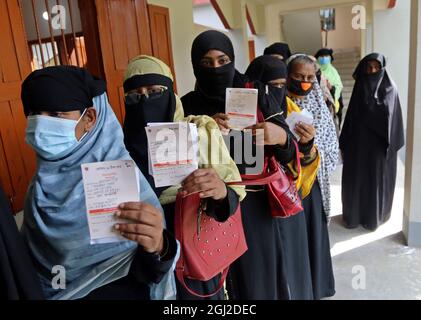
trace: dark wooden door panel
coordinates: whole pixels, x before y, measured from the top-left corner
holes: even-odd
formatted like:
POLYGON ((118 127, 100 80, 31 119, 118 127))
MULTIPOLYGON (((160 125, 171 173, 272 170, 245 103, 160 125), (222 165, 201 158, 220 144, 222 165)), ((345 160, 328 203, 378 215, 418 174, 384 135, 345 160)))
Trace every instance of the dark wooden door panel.
POLYGON ((23 208, 23 202, 28 185, 35 168, 35 156, 31 149, 27 146, 24 140, 26 123, 20 99, 20 88, 22 80, 30 73, 31 68, 20 5, 17 0, 4 0, 0 2, 0 182, 10 200, 15 213, 23 208))
POLYGON ((152 54, 152 50, 150 34, 149 22, 147 14, 147 5, 145 0, 96 0, 96 6, 98 21, 98 25, 105 76, 107 81, 110 102, 117 116, 122 124, 125 112, 122 88, 124 73, 130 60, 140 54, 152 54))

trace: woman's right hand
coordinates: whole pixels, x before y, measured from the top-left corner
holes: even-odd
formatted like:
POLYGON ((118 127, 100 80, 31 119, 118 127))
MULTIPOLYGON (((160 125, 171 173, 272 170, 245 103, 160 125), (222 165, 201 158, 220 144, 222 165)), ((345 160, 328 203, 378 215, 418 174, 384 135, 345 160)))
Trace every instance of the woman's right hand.
POLYGON ((211 117, 215 120, 219 127, 222 132, 229 132, 230 129, 229 122, 230 119, 228 115, 223 113, 218 113, 211 117))
POLYGON ((182 192, 184 196, 194 193, 199 192, 200 198, 211 198, 217 201, 225 199, 227 196, 228 191, 226 186, 223 180, 219 176, 215 169, 210 168, 208 169, 199 169, 195 171, 186 178, 182 183, 182 192))
POLYGON ((299 142, 304 145, 307 144, 313 140, 316 134, 316 131, 313 125, 306 124, 301 122, 300 122, 296 124, 295 130, 298 134, 300 136, 300 140, 299 142))
POLYGON ((285 146, 288 140, 288 135, 286 131, 281 127, 273 123, 269 122, 262 122, 250 127, 246 128, 252 130, 252 134, 257 137, 262 137, 257 139, 256 144, 260 145, 262 141, 264 145, 276 145, 285 146))

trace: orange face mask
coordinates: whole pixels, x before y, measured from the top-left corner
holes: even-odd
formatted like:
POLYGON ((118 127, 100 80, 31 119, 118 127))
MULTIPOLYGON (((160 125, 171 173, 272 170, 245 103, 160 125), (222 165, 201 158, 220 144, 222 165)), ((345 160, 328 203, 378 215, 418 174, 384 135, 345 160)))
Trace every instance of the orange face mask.
POLYGON ((310 82, 301 82, 301 87, 304 91, 308 91, 312 86, 312 83, 310 82))
POLYGON ((309 94, 312 91, 314 83, 310 82, 302 81, 291 78, 289 82, 288 89, 292 94, 299 96, 305 96, 309 94))

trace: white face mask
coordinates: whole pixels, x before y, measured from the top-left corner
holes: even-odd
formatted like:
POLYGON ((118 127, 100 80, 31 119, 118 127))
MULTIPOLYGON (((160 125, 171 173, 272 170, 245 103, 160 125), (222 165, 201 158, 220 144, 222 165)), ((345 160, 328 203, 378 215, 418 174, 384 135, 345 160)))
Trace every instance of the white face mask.
POLYGON ((78 120, 72 120, 40 115, 30 116, 28 118, 28 126, 26 130, 26 142, 31 145, 38 155, 47 160, 54 160, 65 156, 75 149, 80 142, 88 133, 87 131, 78 142, 75 131, 77 125, 85 114, 87 109, 86 109, 78 120))

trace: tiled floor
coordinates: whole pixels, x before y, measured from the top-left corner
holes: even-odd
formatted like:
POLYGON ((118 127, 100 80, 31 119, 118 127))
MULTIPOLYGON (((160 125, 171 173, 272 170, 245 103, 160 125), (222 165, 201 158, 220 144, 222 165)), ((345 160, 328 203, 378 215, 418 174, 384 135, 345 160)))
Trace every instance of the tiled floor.
POLYGON ((392 218, 375 232, 369 232, 361 228, 350 230, 343 227, 341 215, 342 210, 341 203, 341 192, 340 185, 342 168, 338 169, 332 180, 333 211, 336 215, 332 220, 329 228, 337 294, 331 299, 414 299, 421 300, 421 249, 409 248, 404 245, 404 239, 402 234, 404 183, 404 166, 399 162, 398 175, 392 218))

